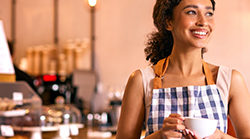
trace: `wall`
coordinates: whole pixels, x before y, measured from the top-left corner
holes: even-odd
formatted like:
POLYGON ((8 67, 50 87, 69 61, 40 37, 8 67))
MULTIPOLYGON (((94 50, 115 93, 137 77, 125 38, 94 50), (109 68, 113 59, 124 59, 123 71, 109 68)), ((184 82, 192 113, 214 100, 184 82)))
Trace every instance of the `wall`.
POLYGON ((4 22, 4 29, 6 33, 6 37, 11 38, 11 0, 0 0, 0 20, 1 18, 4 22))
MULTIPOLYGON (((103 85, 104 89, 110 86, 115 86, 124 87, 130 74, 136 69, 145 67, 150 63, 146 62, 143 50, 145 46, 146 36, 154 29, 152 21, 152 9, 155 1, 149 0, 100 0, 96 12, 96 58, 95 65, 99 80, 103 85)), ((206 60, 215 64, 228 66, 239 70, 245 78, 248 86, 250 87, 250 72, 248 72, 250 60, 248 54, 250 51, 250 41, 249 37, 250 29, 250 9, 246 7, 250 5, 250 0, 227 1, 229 0, 217 0, 216 12, 217 28, 211 41, 208 45, 208 51, 205 55, 206 60)), ((34 2, 31 0, 22 0, 22 3, 18 0, 17 6, 20 12, 17 21, 16 47, 18 51, 16 55, 17 61, 26 54, 24 50, 26 46, 53 43, 53 17, 52 15, 53 5, 50 0, 37 0, 34 2)), ((60 7, 59 31, 59 43, 62 44, 68 39, 82 38, 89 37, 90 31, 90 17, 89 10, 84 4, 83 0, 59 0, 60 7)), ((10 36, 10 17, 8 6, 10 0, 0 0, 0 18, 6 19, 6 30, 7 36, 10 36)))
POLYGON ((250 31, 250 8, 249 10, 250 1, 248 0, 233 1, 227 2, 225 0, 216 1, 217 4, 215 16, 216 16, 216 30, 212 39, 208 45, 208 51, 205 55, 205 59, 210 62, 220 65, 224 65, 238 70, 243 74, 249 89, 250 87, 250 76, 249 69, 250 59, 249 55, 250 49, 250 37, 249 39, 250 31))
POLYGON ((53 17, 54 19, 53 10, 53 1, 49 0, 35 0, 37 1, 31 0, 16 0, 16 16, 15 29, 16 27, 15 36, 15 63, 19 63, 21 57, 25 56, 27 47, 41 45, 50 44, 53 42, 53 38, 54 34, 53 33, 54 29, 53 22, 54 22, 53 17))
POLYGON ((154 1, 136 0, 124 0, 120 1, 114 0, 106 0, 100 2, 101 6, 97 10, 96 17, 97 21, 96 28, 96 65, 99 72, 98 73, 100 78, 99 79, 106 87, 111 86, 115 86, 124 87, 130 74, 137 69, 146 67, 149 63, 146 62, 144 52, 146 37, 153 29, 152 16, 152 12, 154 1))
MULTIPOLYGON (((15 63, 20 63, 20 58, 25 56, 25 51, 27 47, 40 45, 53 44, 54 42, 54 32, 55 28, 54 25, 55 21, 54 19, 55 15, 54 10, 54 2, 58 1, 58 22, 57 26, 58 34, 59 47, 66 43, 67 40, 72 39, 70 40, 78 39, 89 38, 90 30, 89 28, 90 24, 90 19, 89 10, 85 6, 83 0, 35 0, 16 0, 15 7, 16 11, 15 14, 16 18, 15 27, 16 28, 15 35, 15 63)), ((5 28, 8 39, 13 40, 11 33, 12 29, 11 28, 12 19, 11 21, 11 0, 0 0, 0 16, 4 21, 5 28)))

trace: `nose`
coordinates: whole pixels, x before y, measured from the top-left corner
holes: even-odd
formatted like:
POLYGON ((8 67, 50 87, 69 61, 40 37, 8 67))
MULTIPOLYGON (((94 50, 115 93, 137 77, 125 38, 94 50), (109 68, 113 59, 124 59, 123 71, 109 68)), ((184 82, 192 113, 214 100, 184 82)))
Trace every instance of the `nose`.
POLYGON ((197 18, 197 20, 196 25, 199 26, 207 26, 208 24, 205 16, 203 15, 199 15, 197 18))

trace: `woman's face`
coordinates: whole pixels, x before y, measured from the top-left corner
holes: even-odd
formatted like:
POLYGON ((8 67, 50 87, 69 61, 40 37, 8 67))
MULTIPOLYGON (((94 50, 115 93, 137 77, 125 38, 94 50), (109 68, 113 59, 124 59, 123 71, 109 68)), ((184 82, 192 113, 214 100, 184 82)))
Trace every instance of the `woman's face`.
POLYGON ((210 39, 213 31, 215 27, 215 24, 213 14, 214 13, 211 1, 209 0, 183 0, 174 8, 173 13, 173 18, 169 23, 168 21, 168 25, 167 29, 171 31, 173 35, 174 41, 174 45, 178 45, 187 47, 185 46, 192 46, 200 48, 205 47, 205 46, 210 39))

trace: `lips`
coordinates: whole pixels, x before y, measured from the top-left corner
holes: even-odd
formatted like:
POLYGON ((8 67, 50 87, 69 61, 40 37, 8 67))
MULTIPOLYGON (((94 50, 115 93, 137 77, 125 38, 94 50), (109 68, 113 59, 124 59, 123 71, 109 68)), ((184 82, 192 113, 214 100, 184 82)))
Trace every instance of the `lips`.
POLYGON ((195 37, 200 38, 205 38, 207 36, 208 32, 207 30, 202 30, 198 29, 200 30, 191 30, 191 34, 195 37))

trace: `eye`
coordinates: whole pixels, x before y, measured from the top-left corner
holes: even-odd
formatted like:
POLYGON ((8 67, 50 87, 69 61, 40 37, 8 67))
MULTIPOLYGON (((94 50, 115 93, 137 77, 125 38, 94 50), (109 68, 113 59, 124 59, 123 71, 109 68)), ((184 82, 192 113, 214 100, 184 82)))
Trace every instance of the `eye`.
POLYGON ((206 16, 213 16, 215 14, 213 12, 210 12, 206 13, 206 16))
POLYGON ((196 14, 196 11, 192 10, 190 11, 188 11, 187 14, 194 15, 196 14))

